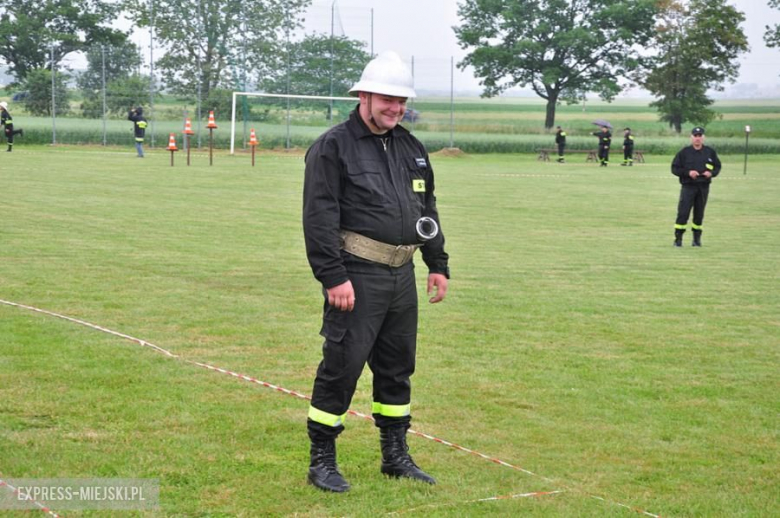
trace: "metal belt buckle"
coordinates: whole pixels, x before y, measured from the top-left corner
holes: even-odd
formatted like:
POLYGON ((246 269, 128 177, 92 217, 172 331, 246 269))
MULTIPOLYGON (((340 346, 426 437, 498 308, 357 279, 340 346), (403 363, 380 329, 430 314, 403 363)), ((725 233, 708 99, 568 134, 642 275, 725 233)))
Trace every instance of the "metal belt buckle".
POLYGON ((406 245, 397 245, 390 258, 389 262, 389 266, 394 267, 398 267, 402 266, 408 262, 410 255, 410 248, 413 254, 414 249, 406 245))

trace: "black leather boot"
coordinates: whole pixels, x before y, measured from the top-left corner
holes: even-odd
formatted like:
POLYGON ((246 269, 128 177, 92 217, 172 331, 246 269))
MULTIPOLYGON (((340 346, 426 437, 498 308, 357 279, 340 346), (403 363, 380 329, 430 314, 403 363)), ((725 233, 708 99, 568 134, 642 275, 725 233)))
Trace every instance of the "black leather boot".
POLYGON ((692 246, 696 247, 700 247, 702 246, 701 241, 701 237, 702 231, 700 230, 693 230, 693 239, 692 246))
POLYGON ((674 246, 677 247, 682 247, 682 241, 683 235, 685 231, 684 229, 676 229, 675 232, 675 237, 674 246))
POLYGON ((432 484, 436 483, 435 479, 420 469, 414 462, 408 452, 409 449, 406 440, 407 426, 395 426, 380 429, 380 439, 382 454, 381 472, 387 476, 399 478, 409 478, 432 484))
POLYGON ((328 491, 341 493, 349 490, 350 486, 339 471, 336 461, 336 454, 335 439, 326 439, 324 440, 312 440, 311 445, 311 458, 308 479, 309 483, 321 489, 328 491))

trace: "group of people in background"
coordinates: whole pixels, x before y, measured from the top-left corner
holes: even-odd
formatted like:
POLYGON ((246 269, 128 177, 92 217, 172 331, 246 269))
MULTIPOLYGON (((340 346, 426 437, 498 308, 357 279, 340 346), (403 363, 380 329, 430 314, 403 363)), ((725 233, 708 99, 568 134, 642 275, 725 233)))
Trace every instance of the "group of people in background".
MULTIPOLYGON (((612 135, 609 126, 601 126, 600 130, 592 134, 599 138, 598 149, 598 158, 601 167, 607 167, 609 163, 609 155, 612 139, 612 135)), ((621 166, 633 166, 634 142, 634 136, 629 127, 624 128, 623 153, 624 157, 621 166)), ((565 163, 565 150, 567 133, 563 130, 561 126, 557 126, 557 130, 555 136, 555 141, 558 152, 557 162, 561 163, 565 163)))
MULTIPOLYGON (((681 185, 681 191, 678 203, 678 212, 675 224, 675 238, 673 243, 675 247, 682 247, 682 241, 691 212, 693 211, 692 230, 693 234, 692 247, 702 247, 701 237, 703 230, 703 220, 709 192, 709 186, 713 178, 717 176, 721 169, 721 163, 714 149, 704 145, 704 127, 697 126, 691 130, 691 145, 680 150, 673 159, 671 167, 672 174, 678 177, 681 185)), ((608 126, 601 126, 600 130, 592 134, 599 139, 598 156, 601 168, 608 165, 612 135, 608 126)), ((623 153, 624 157, 621 166, 633 166, 634 140, 630 127, 624 128, 623 153)), ((564 158, 567 133, 558 125, 555 140, 558 152, 557 162, 564 163, 564 158)))

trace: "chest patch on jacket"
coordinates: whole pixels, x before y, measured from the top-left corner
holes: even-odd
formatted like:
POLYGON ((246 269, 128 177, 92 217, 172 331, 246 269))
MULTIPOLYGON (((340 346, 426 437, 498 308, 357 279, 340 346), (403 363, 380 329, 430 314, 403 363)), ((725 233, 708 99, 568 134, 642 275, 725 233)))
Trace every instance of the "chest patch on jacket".
POLYGON ((414 192, 425 192, 425 180, 423 179, 413 179, 412 182, 412 187, 414 192))
POLYGON ((422 168, 427 167, 426 161, 425 158, 415 158, 415 159, 417 166, 422 168))

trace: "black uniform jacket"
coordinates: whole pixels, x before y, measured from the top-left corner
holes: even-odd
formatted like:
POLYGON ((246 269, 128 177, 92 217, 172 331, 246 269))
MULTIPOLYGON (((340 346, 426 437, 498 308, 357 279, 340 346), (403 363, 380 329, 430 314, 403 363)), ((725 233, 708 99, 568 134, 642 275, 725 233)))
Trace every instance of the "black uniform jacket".
MULTIPOLYGON (((387 151, 383 147, 382 141, 369 130, 355 108, 347 121, 335 126, 319 137, 307 151, 303 199, 303 225, 307 256, 315 277, 327 289, 348 281, 347 265, 367 262, 340 249, 339 229, 352 231, 381 242, 394 245, 417 244, 416 223, 420 217, 427 216, 439 222, 434 193, 434 176, 425 147, 403 127, 397 126, 387 133, 387 151)), ((447 274, 448 256, 444 251, 444 237, 439 223, 440 233, 421 248, 423 259, 431 273, 447 274)))
POLYGON ((611 132, 607 131, 607 132, 598 131, 593 133, 593 135, 599 137, 599 147, 605 148, 609 148, 611 144, 611 140, 612 136, 611 132))
POLYGON ((634 144, 634 139, 633 135, 629 134, 630 135, 624 136, 623 146, 626 148, 633 148, 634 144))
POLYGON ((0 109, 0 123, 4 128, 6 132, 13 130, 13 120, 10 114, 7 110, 0 109))
POLYGON ((128 120, 134 122, 134 135, 137 140, 143 140, 145 135, 145 130, 147 126, 147 122, 143 114, 131 110, 128 115, 128 120))
POLYGON ((556 144, 565 144, 566 142, 566 134, 565 132, 561 130, 556 132, 555 140, 556 144))
POLYGON ((701 175, 695 179, 690 178, 689 171, 694 170, 700 173, 710 171, 713 177, 717 176, 720 172, 721 168, 721 163, 714 149, 704 145, 700 150, 694 149, 692 145, 684 148, 677 153, 672 162, 671 173, 678 177, 681 184, 691 184, 710 183, 712 180, 701 175))

